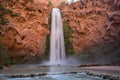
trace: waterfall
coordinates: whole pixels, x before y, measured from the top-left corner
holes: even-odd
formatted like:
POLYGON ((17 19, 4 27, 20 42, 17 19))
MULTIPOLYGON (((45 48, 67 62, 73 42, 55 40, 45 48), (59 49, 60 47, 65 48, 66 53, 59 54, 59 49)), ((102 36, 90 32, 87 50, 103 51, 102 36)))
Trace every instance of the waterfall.
POLYGON ((65 59, 65 50, 64 41, 63 28, 62 23, 60 10, 57 8, 53 8, 52 11, 52 19, 51 28, 50 43, 50 64, 56 65, 57 63, 57 65, 62 63, 65 59))

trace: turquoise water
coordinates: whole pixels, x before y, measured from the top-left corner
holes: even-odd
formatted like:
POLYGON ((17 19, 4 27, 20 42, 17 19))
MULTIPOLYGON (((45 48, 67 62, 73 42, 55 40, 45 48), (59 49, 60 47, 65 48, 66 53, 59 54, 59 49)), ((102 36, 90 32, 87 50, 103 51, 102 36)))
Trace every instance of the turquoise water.
MULTIPOLYGON (((5 78, 2 80, 105 80, 97 77, 95 77, 89 76, 84 73, 77 73, 75 74, 50 74, 43 76, 32 77, 22 78, 5 78)), ((1 79, 0 78, 0 80, 1 80, 1 79)))

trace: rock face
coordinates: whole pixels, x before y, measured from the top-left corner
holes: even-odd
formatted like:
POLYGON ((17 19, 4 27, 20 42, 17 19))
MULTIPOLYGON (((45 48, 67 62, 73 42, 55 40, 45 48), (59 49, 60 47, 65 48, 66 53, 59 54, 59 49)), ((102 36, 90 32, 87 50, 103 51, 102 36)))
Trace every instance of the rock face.
POLYGON ((11 53, 11 55, 12 59, 16 59, 21 56, 34 56, 42 54, 45 52, 46 39, 46 35, 50 34, 49 33, 48 24, 48 17, 50 13, 50 6, 47 4, 40 3, 38 4, 31 1, 32 2, 25 0, 20 0, 17 2, 13 0, 12 2, 6 3, 8 9, 12 10, 13 12, 18 14, 18 16, 14 17, 12 17, 8 15, 6 15, 6 17, 9 21, 9 24, 4 26, 3 25, 1 30, 0 28, 0 43, 6 45, 11 53))
MULTIPOLYGON (((70 41, 73 47, 76 54, 86 53, 83 51, 87 51, 90 55, 101 53, 105 54, 106 56, 111 53, 118 49, 120 49, 119 44, 120 46, 120 1, 118 0, 80 0, 80 1, 73 3, 69 5, 63 5, 59 6, 61 10, 63 18, 63 21, 67 21, 72 30, 72 36, 70 39, 70 41)), ((18 14, 18 16, 14 17, 9 16, 11 15, 6 15, 6 18, 10 21, 8 25, 1 26, 0 31, 0 44, 3 44, 8 47, 8 49, 11 54, 12 59, 18 59, 21 55, 24 59, 28 58, 25 56, 41 56, 41 54, 45 53, 46 35, 50 34, 49 33, 49 14, 50 16, 52 6, 48 4, 50 2, 47 0, 18 0, 18 2, 15 1, 17 0, 12 0, 11 2, 5 3, 4 0, 1 2, 9 9, 18 14)), ((63 1, 67 1, 65 0, 59 0, 61 1, 56 0, 52 0, 53 5, 57 6, 58 5, 63 1)))
POLYGON ((69 24, 73 32, 72 35, 71 39, 70 39, 75 51, 76 54, 82 53, 83 49, 89 51, 89 53, 98 53, 109 54, 116 50, 116 49, 120 48, 120 13, 120 1, 118 0, 84 0, 80 0, 79 2, 73 3, 69 5, 64 6, 60 6, 60 8, 62 12, 63 17, 63 21, 67 21, 69 24))

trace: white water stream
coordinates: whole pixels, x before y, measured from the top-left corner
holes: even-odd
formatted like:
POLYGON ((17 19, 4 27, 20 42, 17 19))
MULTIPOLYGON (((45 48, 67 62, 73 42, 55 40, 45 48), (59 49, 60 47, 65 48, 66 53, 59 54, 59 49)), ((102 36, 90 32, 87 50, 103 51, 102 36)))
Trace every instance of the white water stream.
POLYGON ((65 59, 65 50, 64 41, 63 28, 62 23, 60 10, 57 8, 53 8, 52 11, 52 18, 51 29, 50 44, 50 64, 57 65, 62 63, 65 59))

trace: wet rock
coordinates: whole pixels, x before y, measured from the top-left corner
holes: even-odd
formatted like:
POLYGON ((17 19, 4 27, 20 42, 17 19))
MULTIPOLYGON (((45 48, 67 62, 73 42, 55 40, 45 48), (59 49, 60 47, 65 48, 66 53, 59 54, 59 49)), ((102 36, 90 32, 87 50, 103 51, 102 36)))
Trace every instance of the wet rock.
POLYGON ((69 72, 69 74, 76 74, 78 72, 69 72))
POLYGON ((30 74, 30 77, 35 77, 35 74, 30 74))
POLYGON ((48 74, 44 72, 45 73, 39 73, 38 76, 44 76, 48 74))
POLYGON ((115 77, 110 75, 99 74, 89 73, 91 72, 86 72, 87 75, 95 77, 99 77, 103 79, 115 80, 119 80, 119 77, 115 77))
POLYGON ((4 68, 2 67, 4 66, 0 65, 0 70, 4 68))
POLYGON ((109 79, 109 76, 107 75, 103 75, 103 77, 101 78, 105 79, 109 79))

